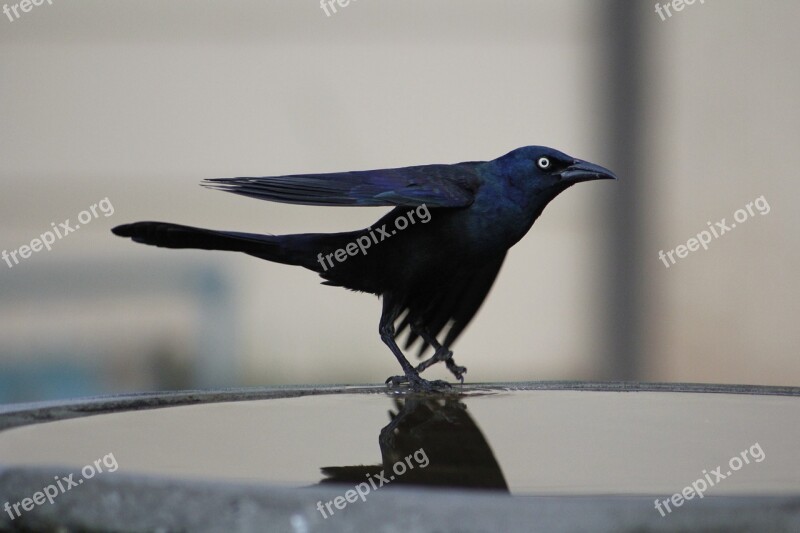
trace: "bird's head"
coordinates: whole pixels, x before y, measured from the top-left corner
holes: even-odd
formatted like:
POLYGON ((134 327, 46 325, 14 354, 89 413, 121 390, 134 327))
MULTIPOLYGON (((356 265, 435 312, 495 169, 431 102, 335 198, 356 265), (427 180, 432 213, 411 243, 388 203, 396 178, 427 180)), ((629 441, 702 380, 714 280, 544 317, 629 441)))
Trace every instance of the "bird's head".
POLYGON ((608 169, 586 161, 575 158, 557 150, 542 146, 527 146, 515 150, 493 161, 513 187, 536 194, 552 193, 551 199, 556 195, 574 184, 582 182, 603 179, 617 179, 616 175, 608 169))
POLYGON ((557 150, 542 146, 527 146, 512 151, 505 155, 487 163, 484 172, 493 186, 487 188, 487 200, 490 204, 496 202, 490 198, 501 197, 516 204, 519 208, 520 218, 517 224, 518 232, 517 239, 522 237, 540 215, 549 202, 562 192, 576 183, 602 179, 617 179, 614 173, 607 169, 595 164, 575 158, 557 150))

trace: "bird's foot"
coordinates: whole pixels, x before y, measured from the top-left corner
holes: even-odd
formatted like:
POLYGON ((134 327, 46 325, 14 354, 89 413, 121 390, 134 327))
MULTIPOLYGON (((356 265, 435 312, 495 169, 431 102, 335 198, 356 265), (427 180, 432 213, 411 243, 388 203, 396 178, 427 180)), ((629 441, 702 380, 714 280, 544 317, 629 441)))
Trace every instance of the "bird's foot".
POLYGON ((417 374, 413 374, 409 375, 401 375, 389 377, 385 383, 391 387, 397 387, 404 383, 408 383, 409 389, 420 392, 438 392, 442 390, 452 388, 451 384, 442 380, 427 380, 421 377, 417 374))
POLYGON ((456 364, 453 359, 453 351, 440 347, 433 356, 419 364, 416 368, 417 372, 422 372, 430 366, 438 362, 444 361, 449 371, 463 384, 464 380, 463 374, 467 373, 467 368, 456 364))
POLYGON ((452 358, 451 358, 446 360, 446 364, 449 371, 463 384, 464 380, 463 374, 467 373, 467 368, 462 366, 456 365, 452 358))
POLYGON ((426 360, 420 363, 416 368, 417 372, 421 372, 436 363, 443 361, 447 361, 448 363, 452 360, 453 352, 443 347, 439 347, 436 351, 433 356, 426 360))

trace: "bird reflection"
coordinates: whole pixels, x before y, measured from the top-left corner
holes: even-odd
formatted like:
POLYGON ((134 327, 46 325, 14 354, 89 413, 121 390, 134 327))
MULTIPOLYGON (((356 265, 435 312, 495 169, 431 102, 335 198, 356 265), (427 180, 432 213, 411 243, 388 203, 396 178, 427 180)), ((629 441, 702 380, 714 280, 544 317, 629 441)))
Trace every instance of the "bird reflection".
POLYGON ((394 484, 509 491, 508 487, 498 463, 486 439, 457 395, 437 396, 411 394, 395 399, 396 412, 389 411, 391 422, 380 431, 379 442, 383 464, 321 468, 323 475, 322 484, 340 483, 355 484, 364 482, 365 478, 378 479, 382 474, 394 484), (395 465, 404 464, 402 469, 395 465))

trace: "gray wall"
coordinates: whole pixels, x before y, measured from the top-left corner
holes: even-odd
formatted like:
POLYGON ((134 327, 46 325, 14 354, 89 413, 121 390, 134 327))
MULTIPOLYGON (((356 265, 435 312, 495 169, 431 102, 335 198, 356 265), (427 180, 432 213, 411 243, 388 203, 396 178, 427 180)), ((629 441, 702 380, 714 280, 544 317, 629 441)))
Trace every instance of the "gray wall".
POLYGON ((149 219, 252 232, 340 231, 369 225, 386 210, 306 207, 273 204, 202 189, 197 182, 208 177, 335 171, 493 158, 524 144, 545 144, 621 171, 621 181, 581 184, 558 198, 510 255, 488 300, 455 348, 472 381, 527 379, 632 379, 797 384, 800 368, 794 349, 798 344, 798 214, 790 201, 798 196, 798 17, 796 2, 697 2, 663 21, 647 1, 355 1, 328 17, 316 1, 125 2, 103 1, 44 3, 12 22, 0 17, 0 249, 13 250, 107 196, 115 210, 12 268, 0 262, 0 375, 33 363, 80 365, 90 377, 63 393, 45 383, 34 396, 200 385, 378 381, 399 370, 376 334, 380 303, 373 297, 320 286, 314 273, 233 254, 146 248, 111 236, 110 226, 149 219), (771 207, 666 269, 657 252, 670 250, 762 195, 771 207), (179 278, 205 272, 214 281, 169 288, 164 271, 179 278))

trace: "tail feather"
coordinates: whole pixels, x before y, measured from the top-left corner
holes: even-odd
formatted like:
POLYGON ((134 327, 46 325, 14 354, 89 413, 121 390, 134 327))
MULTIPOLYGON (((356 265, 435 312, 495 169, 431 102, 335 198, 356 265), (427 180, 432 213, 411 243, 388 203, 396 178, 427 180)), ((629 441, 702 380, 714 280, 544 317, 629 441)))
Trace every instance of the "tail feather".
POLYGON ((299 236, 278 236, 213 230, 162 222, 145 221, 117 226, 111 230, 115 235, 131 238, 134 242, 168 248, 179 249, 193 249, 237 251, 274 262, 302 266, 317 271, 319 266, 307 245, 302 239, 291 239, 299 236))

